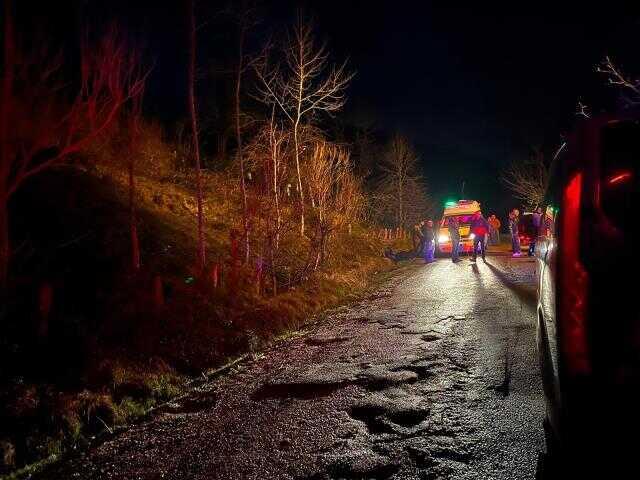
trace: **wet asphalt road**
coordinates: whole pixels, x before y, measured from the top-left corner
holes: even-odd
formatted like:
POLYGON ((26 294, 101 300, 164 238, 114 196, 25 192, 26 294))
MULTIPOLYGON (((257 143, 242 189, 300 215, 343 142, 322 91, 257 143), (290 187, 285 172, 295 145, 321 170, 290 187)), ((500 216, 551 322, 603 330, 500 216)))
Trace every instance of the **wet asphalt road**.
POLYGON ((406 267, 374 294, 356 304, 337 310, 303 336, 279 343, 273 349, 225 377, 200 387, 191 399, 165 408, 164 412, 105 443, 80 458, 49 471, 45 478, 64 479, 370 479, 533 479, 538 452, 543 449, 543 402, 535 354, 534 297, 535 293, 534 266, 532 259, 492 256, 487 264, 466 260, 456 265, 443 258, 430 265, 418 263, 406 267))

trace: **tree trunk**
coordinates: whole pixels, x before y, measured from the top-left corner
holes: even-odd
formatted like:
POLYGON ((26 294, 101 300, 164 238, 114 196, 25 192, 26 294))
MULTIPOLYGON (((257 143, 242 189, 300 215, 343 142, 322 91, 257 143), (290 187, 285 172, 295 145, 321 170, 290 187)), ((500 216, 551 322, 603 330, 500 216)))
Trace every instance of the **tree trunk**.
MULTIPOLYGON (((134 165, 134 149, 130 148, 129 171, 129 212, 130 230, 131 252, 131 266, 134 273, 137 273, 140 269, 141 263, 140 256, 139 241, 137 229, 137 221, 135 203, 135 188, 134 165)), ((134 143, 135 141, 132 136, 131 142, 134 143)), ((130 135, 134 135, 133 131, 130 135)))
POLYGON ((273 191, 274 205, 276 210, 275 229, 275 248, 277 251, 279 244, 280 234, 281 216, 279 203, 278 182, 278 146, 274 121, 275 110, 272 110, 270 125, 270 139, 271 153, 273 165, 272 164, 273 172, 273 185, 272 183, 273 191))
POLYGON ((273 296, 277 296, 277 281, 275 265, 274 242, 274 235, 271 234, 269 244, 269 263, 271 275, 273 296))
POLYGON ((275 249, 278 249, 279 243, 280 234, 281 216, 279 203, 279 199, 277 181, 277 157, 278 156, 274 155, 274 163, 273 167, 274 171, 273 187, 274 199, 276 214, 276 218, 275 245, 275 249))
POLYGON ((11 7, 12 0, 5 0, 4 17, 4 34, 3 65, 0 106, 0 302, 6 291, 10 257, 9 224, 8 215, 9 187, 8 183, 10 174, 11 152, 8 136, 9 119, 12 99, 14 50, 13 35, 13 23, 11 7))
POLYGON ((236 154, 240 165, 241 183, 241 188, 243 200, 243 214, 244 236, 244 262, 248 263, 250 256, 250 249, 249 226, 247 198, 243 152, 243 147, 241 131, 241 122, 240 117, 241 113, 240 102, 241 85, 242 81, 244 48, 245 26, 241 24, 239 33, 238 50, 238 65, 236 74, 235 97, 235 123, 237 147, 236 154))
POLYGON ((10 256, 9 225, 8 220, 8 201, 5 194, 0 190, 0 301, 6 291, 8 276, 10 256))
POLYGON ((300 157, 299 146, 299 134, 298 136, 299 120, 294 125, 294 143, 296 166, 300 204, 300 219, 301 235, 304 236, 305 228, 305 216, 304 199, 304 195, 301 178, 301 173, 299 155, 300 157))
POLYGON ((202 195, 201 165, 197 121, 195 97, 195 76, 196 54, 196 34, 195 13, 194 0, 189 0, 189 27, 190 41, 188 83, 188 97, 191 121, 193 144, 195 158, 196 178, 197 223, 198 225, 198 244, 197 259, 199 270, 204 270, 206 259, 204 236, 203 193, 202 195))

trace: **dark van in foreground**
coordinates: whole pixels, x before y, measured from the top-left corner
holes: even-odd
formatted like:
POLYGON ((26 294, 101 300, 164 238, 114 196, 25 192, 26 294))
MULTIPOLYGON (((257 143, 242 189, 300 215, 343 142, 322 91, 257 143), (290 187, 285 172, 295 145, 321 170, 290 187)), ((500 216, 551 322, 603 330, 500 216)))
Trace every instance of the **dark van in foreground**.
POLYGON ((539 463, 538 478, 632 478, 637 476, 637 436, 640 431, 640 293, 638 278, 640 271, 640 254, 637 249, 640 196, 640 123, 635 119, 603 117, 588 120, 581 124, 558 152, 552 166, 543 212, 544 217, 536 249, 538 269, 538 348, 547 408, 545 427, 547 451, 539 463), (601 469, 607 472, 606 477, 600 476, 601 469), (631 477, 623 474, 630 468, 631 477))

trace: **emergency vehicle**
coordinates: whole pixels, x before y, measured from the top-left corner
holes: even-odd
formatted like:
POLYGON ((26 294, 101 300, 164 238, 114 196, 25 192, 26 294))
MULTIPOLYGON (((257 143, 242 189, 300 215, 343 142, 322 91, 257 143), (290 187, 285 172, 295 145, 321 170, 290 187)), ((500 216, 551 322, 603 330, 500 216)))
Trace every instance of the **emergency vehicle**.
POLYGON ((480 211, 480 203, 474 200, 460 200, 456 202, 446 202, 444 211, 439 230, 437 241, 439 253, 450 254, 452 250, 452 246, 447 223, 449 218, 453 216, 457 217, 459 225, 460 243, 459 253, 471 253, 473 250, 473 242, 474 236, 470 231, 470 224, 473 214, 480 211))

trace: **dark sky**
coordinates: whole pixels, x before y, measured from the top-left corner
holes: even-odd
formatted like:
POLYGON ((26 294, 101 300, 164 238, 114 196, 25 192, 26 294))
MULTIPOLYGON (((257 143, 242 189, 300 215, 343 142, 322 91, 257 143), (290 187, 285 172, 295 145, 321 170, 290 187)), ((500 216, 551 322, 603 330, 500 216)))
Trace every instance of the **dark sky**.
MULTIPOLYGON (((526 156, 529 147, 542 146, 550 152, 560 142, 562 133, 571 127, 579 97, 596 111, 612 105, 612 91, 595 72, 595 65, 608 53, 631 73, 640 73, 640 18, 638 1, 576 2, 467 2, 380 0, 361 1, 335 0, 285 0, 262 2, 265 20, 262 29, 280 32, 291 24, 298 6, 315 18, 319 34, 327 39, 337 59, 348 57, 357 75, 351 86, 345 116, 370 118, 384 131, 404 133, 415 143, 430 190, 437 201, 459 197, 461 184, 465 181, 465 197, 478 199, 486 206, 485 211, 503 211, 513 203, 497 179, 500 170, 513 159, 526 156)), ((147 47, 156 61, 149 87, 150 110, 169 118, 184 115, 186 54, 183 1, 122 0, 70 0, 68 12, 57 3, 38 10, 41 21, 65 32, 79 4, 99 22, 113 16, 147 38, 147 47)), ((214 14, 224 2, 199 0, 200 19, 205 22, 199 33, 201 50, 208 62, 228 53, 234 40, 214 14)))
POLYGON ((526 156, 529 147, 541 145, 549 149, 560 143, 561 134, 570 127, 578 98, 588 103, 608 104, 608 90, 593 69, 605 54, 610 54, 631 68, 640 69, 640 17, 636 2, 575 2, 512 2, 498 7, 496 2, 422 2, 398 1, 361 2, 313 2, 319 23, 330 37, 332 45, 349 55, 358 75, 353 85, 350 109, 370 111, 384 127, 407 133, 417 146, 432 193, 440 202, 448 197, 459 198, 461 183, 465 180, 465 197, 478 198, 489 210, 505 208, 512 201, 496 179, 500 170, 514 158, 526 156), (343 13, 337 16, 331 7, 337 5, 343 13))

